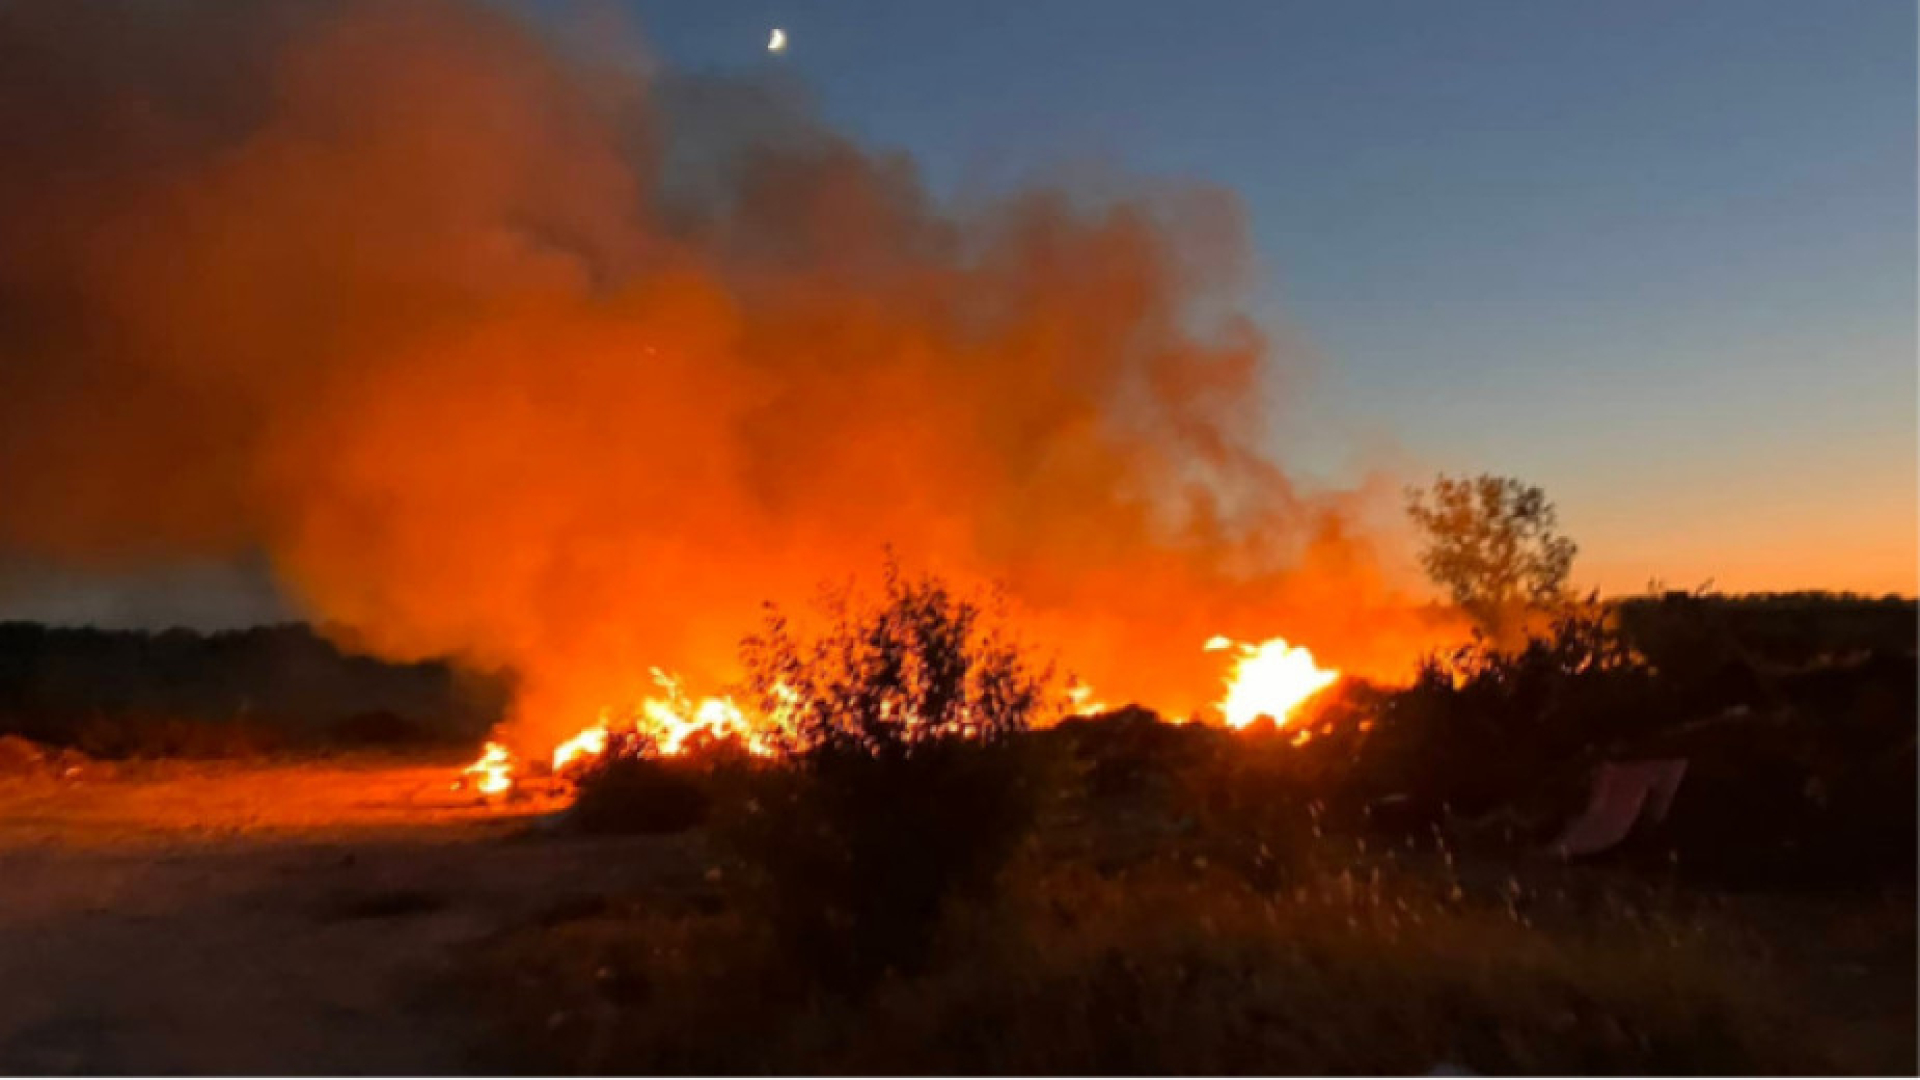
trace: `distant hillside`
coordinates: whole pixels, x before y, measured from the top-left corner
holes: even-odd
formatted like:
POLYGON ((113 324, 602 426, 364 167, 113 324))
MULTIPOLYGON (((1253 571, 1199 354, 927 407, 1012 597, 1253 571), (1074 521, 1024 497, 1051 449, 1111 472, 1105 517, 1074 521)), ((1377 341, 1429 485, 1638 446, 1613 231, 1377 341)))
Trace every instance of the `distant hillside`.
POLYGON ((0 624, 0 732, 111 753, 136 739, 129 729, 163 723, 222 724, 270 734, 272 742, 293 745, 326 740, 403 742, 472 739, 498 719, 505 700, 504 681, 459 670, 447 662, 396 664, 345 653, 305 625, 293 624, 205 634, 180 628, 157 632, 54 627, 15 622, 0 624))

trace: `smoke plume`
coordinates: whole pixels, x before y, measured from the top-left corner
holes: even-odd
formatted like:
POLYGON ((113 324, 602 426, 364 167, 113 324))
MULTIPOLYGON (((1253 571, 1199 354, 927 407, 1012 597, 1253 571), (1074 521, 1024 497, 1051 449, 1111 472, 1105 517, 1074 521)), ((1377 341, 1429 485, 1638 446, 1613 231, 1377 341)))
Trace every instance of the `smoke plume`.
POLYGON ((1245 263, 1237 206, 1222 192, 1197 188, 1125 201, 1038 187, 960 210, 931 199, 906 158, 864 151, 764 84, 653 75, 635 51, 577 44, 481 2, 0 5, 0 495, 0 553, 74 566, 121 567, 264 554, 280 584, 314 617, 387 657, 453 654, 520 672, 525 735, 570 734, 605 704, 647 692, 652 665, 682 670, 695 687, 725 679, 761 601, 804 602, 818 582, 872 570, 889 543, 911 565, 1007 587, 1030 637, 1048 644, 1104 698, 1188 709, 1216 696, 1220 659, 1199 650, 1210 635, 1286 636, 1351 669, 1403 662, 1429 626, 1386 578, 1351 513, 1361 494, 1305 496, 1261 452, 1270 350, 1232 302, 1245 263))

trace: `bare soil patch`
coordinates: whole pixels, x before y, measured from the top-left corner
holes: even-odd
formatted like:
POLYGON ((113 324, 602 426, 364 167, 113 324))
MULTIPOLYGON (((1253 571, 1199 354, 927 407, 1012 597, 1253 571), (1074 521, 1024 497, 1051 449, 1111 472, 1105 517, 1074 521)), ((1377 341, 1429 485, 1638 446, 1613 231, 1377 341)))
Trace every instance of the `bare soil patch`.
POLYGON ((683 838, 525 838, 543 806, 488 808, 448 789, 456 770, 437 763, 335 762, 273 766, 158 764, 125 769, 104 780, 0 780, 0 1073, 449 1073, 486 1067, 468 1056, 475 1034, 463 1014, 442 1007, 431 989, 474 943, 568 901, 576 904, 694 879, 703 871, 696 842, 683 838))

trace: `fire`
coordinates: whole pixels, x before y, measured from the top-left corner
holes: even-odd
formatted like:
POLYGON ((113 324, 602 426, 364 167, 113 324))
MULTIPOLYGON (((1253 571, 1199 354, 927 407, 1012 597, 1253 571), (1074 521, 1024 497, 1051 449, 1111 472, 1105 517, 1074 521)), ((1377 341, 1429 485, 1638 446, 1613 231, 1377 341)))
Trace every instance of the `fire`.
MULTIPOLYGON (((737 742, 759 757, 774 753, 776 722, 756 723, 728 696, 707 696, 696 701, 687 695, 679 678, 657 668, 652 671, 654 682, 662 689, 662 696, 649 698, 623 716, 611 708, 603 709, 597 721, 555 747, 550 757, 553 775, 583 766, 605 753, 614 733, 632 733, 644 736, 658 755, 671 756, 685 752, 700 737, 737 742)), ((488 742, 481 757, 463 771, 473 789, 487 796, 503 795, 514 787, 517 764, 511 752, 500 742, 488 742)))
POLYGON ((464 776, 468 778, 476 790, 487 796, 503 794, 512 788, 513 782, 511 775, 513 764, 511 754, 502 743, 488 741, 480 758, 464 770, 464 776))
POLYGON ((1339 679, 1340 671, 1320 668, 1308 648, 1291 645, 1279 636, 1256 645, 1235 642, 1223 636, 1215 636, 1203 647, 1208 651, 1233 650, 1236 654, 1232 671, 1225 681, 1227 693, 1218 705, 1229 726, 1240 730, 1262 716, 1268 716, 1284 727, 1299 706, 1339 679))
POLYGON ((558 774, 570 764, 578 760, 597 757, 605 751, 608 739, 606 721, 604 713, 601 723, 586 729, 559 745, 553 753, 552 766, 554 773, 558 774))
MULTIPOLYGON (((752 717, 727 696, 689 697, 680 678, 656 668, 651 673, 661 693, 622 715, 612 708, 602 710, 597 722, 557 745, 551 753, 552 771, 556 776, 590 762, 605 753, 615 734, 631 732, 644 736, 655 753, 665 756, 681 754, 700 738, 734 741, 759 757, 774 754, 781 720, 752 717)), ((1239 730, 1264 715, 1285 726, 1299 706, 1338 680, 1340 672, 1320 667, 1309 650, 1277 637, 1258 644, 1245 644, 1218 635, 1205 644, 1206 651, 1231 650, 1236 654, 1231 674, 1224 680, 1228 691, 1218 706, 1228 725, 1239 730)), ((488 797, 505 794, 515 787, 516 759, 503 743, 488 742, 481 757, 464 770, 465 783, 488 797)), ((1077 681, 1067 689, 1069 715, 1089 716, 1107 711, 1107 704, 1094 700, 1092 688, 1077 681)), ((1310 736, 1302 731, 1295 745, 1310 736)))
POLYGON ((1069 716, 1090 717, 1110 711, 1110 707, 1107 703, 1093 699, 1093 689, 1084 683, 1076 683, 1067 689, 1068 706, 1067 711, 1069 716))
POLYGON ((679 678, 655 668, 652 677, 665 693, 664 698, 649 698, 641 705, 639 729, 652 738, 659 752, 668 755, 680 753, 692 739, 703 734, 711 738, 740 741, 756 754, 770 753, 772 748, 767 732, 750 723, 746 715, 730 698, 709 696, 695 703, 686 695, 679 678))

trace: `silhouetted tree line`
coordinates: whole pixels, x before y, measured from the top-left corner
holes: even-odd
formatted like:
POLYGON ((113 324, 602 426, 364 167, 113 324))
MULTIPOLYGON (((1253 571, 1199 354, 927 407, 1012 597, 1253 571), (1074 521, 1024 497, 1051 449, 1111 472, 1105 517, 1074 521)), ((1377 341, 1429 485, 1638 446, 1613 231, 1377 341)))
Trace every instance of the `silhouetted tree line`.
POLYGON ((1920 640, 1920 610, 1914 598, 1820 591, 1735 594, 1658 590, 1613 602, 1622 630, 1656 666, 1702 652, 1742 656, 1753 663, 1782 667, 1800 667, 1828 658, 1856 657, 1871 653, 1904 654, 1914 652, 1920 640))
POLYGON ((465 671, 443 660, 400 665, 345 652, 304 624, 292 624, 208 633, 176 628, 158 631, 50 627, 34 623, 0 622, 0 732, 114 757, 147 754, 293 749, 305 746, 353 744, 418 744, 474 740, 499 718, 505 698, 504 680, 465 671))

